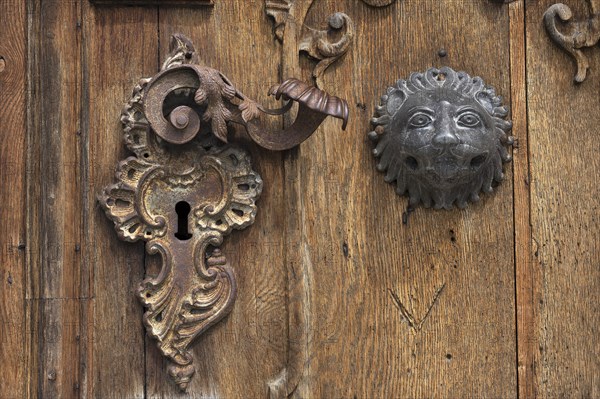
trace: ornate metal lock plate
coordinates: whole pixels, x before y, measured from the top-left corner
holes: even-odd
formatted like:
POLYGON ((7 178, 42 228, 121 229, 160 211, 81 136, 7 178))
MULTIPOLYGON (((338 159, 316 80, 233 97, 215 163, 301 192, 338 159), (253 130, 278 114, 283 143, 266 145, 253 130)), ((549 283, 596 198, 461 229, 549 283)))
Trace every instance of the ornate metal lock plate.
POLYGON ((374 129, 367 136, 377 143, 373 153, 380 160, 376 168, 385 173, 385 181, 389 183, 396 182, 396 191, 399 195, 408 194, 410 206, 422 202, 425 207, 452 209, 454 203, 461 208, 466 207, 468 201, 478 201, 480 191, 492 192, 494 182, 500 182, 503 178, 502 162, 509 162, 511 158, 506 147, 513 145, 514 138, 507 134, 513 124, 506 119, 508 111, 493 88, 485 85, 482 79, 445 67, 440 69, 432 68, 423 73, 412 73, 408 80, 400 80, 383 95, 372 122, 374 129))
POLYGON ((108 217, 113 221, 119 238, 130 242, 145 240, 147 253, 161 255, 163 267, 157 277, 146 277, 139 287, 137 295, 145 307, 144 321, 148 334, 155 338, 162 353, 172 362, 168 371, 181 390, 185 390, 195 370, 189 346, 194 339, 229 313, 236 297, 236 283, 234 271, 218 248, 224 237, 234 229, 243 229, 253 223, 257 211, 256 202, 261 192, 263 183, 259 175, 252 169, 249 154, 244 150, 227 143, 227 133, 231 123, 241 124, 255 142, 268 149, 281 150, 292 148, 308 138, 328 115, 343 119, 345 128, 348 116, 348 106, 345 101, 291 78, 269 92, 288 101, 282 109, 269 111, 245 96, 218 70, 197 65, 197 56, 190 40, 179 34, 172 37, 171 52, 159 73, 152 78, 140 80, 121 115, 126 145, 135 154, 120 162, 116 173, 117 183, 107 186, 97 198, 108 217), (260 124, 260 117, 265 114, 280 115, 290 110, 294 101, 299 104, 296 122, 283 131, 270 132, 260 124))

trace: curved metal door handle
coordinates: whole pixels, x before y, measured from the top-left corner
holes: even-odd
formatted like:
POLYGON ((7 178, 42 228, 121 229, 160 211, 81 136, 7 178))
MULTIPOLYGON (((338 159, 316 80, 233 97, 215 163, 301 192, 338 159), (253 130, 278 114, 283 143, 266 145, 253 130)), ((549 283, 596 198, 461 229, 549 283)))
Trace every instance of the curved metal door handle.
POLYGON ((234 229, 242 229, 253 224, 257 210, 256 202, 262 190, 262 179, 252 168, 249 153, 227 142, 227 133, 231 123, 242 124, 256 143, 268 149, 282 150, 294 147, 309 137, 328 115, 343 119, 345 128, 348 116, 347 102, 295 79, 290 79, 271 89, 270 93, 288 101, 282 109, 268 110, 243 94, 218 70, 197 65, 197 57, 191 41, 179 33, 172 37, 171 51, 160 72, 152 78, 140 80, 121 115, 126 145, 135 154, 118 163, 117 182, 104 188, 98 199, 106 214, 114 223, 119 238, 130 242, 145 240, 147 253, 161 255, 162 268, 158 276, 147 278, 140 284, 137 295, 146 308, 144 320, 148 333, 157 340, 159 349, 171 362, 168 371, 181 390, 185 390, 195 370, 189 346, 196 337, 229 313, 236 297, 236 283, 234 271, 218 248, 224 237, 234 229), (279 132, 268 132, 259 119, 266 114, 278 115, 288 111, 294 101, 299 104, 297 122, 279 132))

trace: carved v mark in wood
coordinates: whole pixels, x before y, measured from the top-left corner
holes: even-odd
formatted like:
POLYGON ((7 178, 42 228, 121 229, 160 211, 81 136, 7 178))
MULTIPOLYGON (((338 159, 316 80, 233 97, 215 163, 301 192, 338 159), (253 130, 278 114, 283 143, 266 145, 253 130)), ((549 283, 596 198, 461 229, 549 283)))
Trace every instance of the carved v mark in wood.
POLYGON ((435 292, 433 298, 430 303, 424 315, 420 318, 416 318, 413 312, 409 311, 408 309, 401 300, 396 292, 395 293, 392 289, 388 289, 394 303, 398 308, 403 317, 407 320, 409 326, 417 331, 420 331, 424 323, 427 319, 433 307, 437 301, 444 289, 447 283, 443 283, 435 292))

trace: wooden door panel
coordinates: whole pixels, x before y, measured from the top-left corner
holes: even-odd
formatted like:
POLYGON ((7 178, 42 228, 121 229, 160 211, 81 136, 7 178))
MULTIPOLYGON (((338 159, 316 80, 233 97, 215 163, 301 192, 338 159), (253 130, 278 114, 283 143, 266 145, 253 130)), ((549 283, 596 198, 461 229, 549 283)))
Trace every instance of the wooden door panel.
POLYGON ((53 397, 78 395, 87 381, 85 372, 86 336, 83 316, 93 300, 90 289, 90 266, 84 257, 85 250, 84 233, 87 205, 84 200, 85 170, 83 163, 85 151, 85 137, 81 134, 80 115, 82 105, 81 66, 81 32, 77 25, 81 20, 81 8, 78 2, 47 1, 42 3, 28 2, 29 54, 29 76, 30 94, 28 109, 30 124, 28 128, 28 158, 27 236, 31 244, 28 252, 27 267, 31 285, 27 299, 32 303, 32 347, 28 382, 30 395, 53 397))
MULTIPOLYGON (((159 7, 156 0, 34 0, 0 2, 0 201, 0 252, 1 302, 0 397, 96 397, 100 398, 243 397, 374 397, 598 397, 600 273, 598 211, 599 140, 600 52, 586 48, 591 68, 585 83, 573 85, 574 61, 548 38, 541 16, 554 1, 391 0, 386 7, 367 6, 368 0, 312 1, 259 1, 179 0, 164 0, 159 7), (155 75, 168 51, 169 36, 179 31, 193 40, 202 64, 219 69, 247 95, 272 108, 279 104, 267 95, 267 87, 293 75, 309 81, 316 61, 299 54, 299 40, 312 28, 326 28, 329 14, 344 11, 355 24, 354 44, 318 78, 322 89, 348 100, 352 110, 347 132, 341 132, 339 121, 329 120, 303 146, 280 154, 260 149, 239 132, 235 136, 250 152, 264 185, 254 226, 227 236, 221 248, 237 274, 238 296, 231 314, 198 338, 192 348, 197 372, 184 396, 169 379, 166 360, 144 330, 141 306, 134 294, 145 273, 157 273, 160 261, 145 253, 143 243, 122 243, 96 201, 96 194, 114 179, 115 164, 128 154, 123 144, 120 111, 140 78, 155 75), (394 81, 433 66, 448 66, 483 78, 510 104, 516 139, 513 163, 505 165, 505 182, 464 210, 438 211, 421 208, 407 213, 407 198, 399 197, 376 169, 367 134, 378 99, 394 81), (265 3, 290 18, 277 39, 265 3)), ((569 0, 576 19, 588 16, 585 0, 569 0)), ((288 124, 288 119, 273 117, 270 128, 288 124)))
POLYGON ((90 381, 87 393, 89 397, 116 398, 122 397, 143 398, 146 392, 145 347, 152 344, 151 339, 146 336, 142 320, 143 310, 135 295, 136 290, 144 275, 144 243, 129 244, 116 239, 114 228, 96 201, 96 195, 108 184, 113 183, 115 166, 128 153, 123 144, 123 132, 120 121, 121 110, 140 78, 151 76, 159 69, 157 24, 158 12, 156 8, 115 8, 95 7, 84 1, 84 48, 83 85, 86 89, 87 96, 82 117, 87 133, 87 153, 89 188, 86 198, 90 206, 87 247, 88 261, 93 269, 92 277, 94 297, 93 306, 89 309, 88 338, 89 342, 88 377, 90 381))
MULTIPOLYGON (((299 159, 302 192, 304 239, 300 247, 310 280, 310 304, 305 307, 310 316, 310 349, 297 392, 299 397, 516 397, 514 293, 513 206, 510 164, 506 168, 506 179, 493 195, 484 195, 480 204, 470 205, 466 210, 436 211, 419 208, 402 224, 408 200, 398 197, 376 169, 367 135, 375 106, 388 86, 416 71, 446 65, 480 76, 506 98, 510 98, 509 27, 508 8, 480 2, 427 2, 406 0, 381 9, 368 7, 360 2, 314 2, 305 25, 322 26, 326 15, 342 10, 354 20, 357 30, 353 50, 324 74, 324 89, 345 97, 355 109, 346 133, 335 133, 332 124, 301 147, 299 159), (447 50, 447 57, 439 57, 439 49, 447 50)), ((305 73, 313 67, 304 61, 305 73)))
POLYGON ((515 273, 517 345, 517 366, 518 376, 517 380, 518 396, 526 398, 534 397, 535 387, 533 376, 535 372, 535 354, 537 348, 533 339, 533 327, 532 323, 534 311, 532 285, 535 273, 531 232, 530 197, 529 144, 528 138, 525 45, 525 2, 514 2, 509 5, 510 26, 511 96, 513 131, 519 132, 516 144, 513 148, 513 193, 515 256, 515 273))
MULTIPOLYGON (((600 239, 598 181, 600 170, 598 127, 600 123, 598 96, 600 89, 600 55, 596 47, 584 51, 589 58, 591 67, 586 80, 578 86, 572 82, 576 70, 574 61, 550 40, 539 18, 554 1, 545 0, 527 3, 527 79, 531 181, 531 223, 534 246, 535 272, 532 288, 535 301, 534 340, 537 344, 535 381, 539 397, 600 397, 600 381, 598 376, 600 352, 600 341, 598 337, 600 290, 600 239)), ((577 20, 587 18, 588 10, 584 1, 567 1, 577 20)))
POLYGON ((24 397, 27 393, 28 361, 31 345, 31 315, 34 302, 26 299, 29 283, 26 259, 28 245, 33 245, 26 235, 26 181, 27 107, 27 78, 26 71, 27 49, 26 35, 27 31, 26 8, 25 3, 0 2, 0 91, 0 186, 0 279, 0 373, 2 380, 0 387, 0 397, 24 397))
MULTIPOLYGON (((287 342, 286 269, 283 259, 285 249, 284 245, 283 222, 286 216, 286 208, 283 198, 284 184, 282 154, 261 149, 240 135, 238 138, 251 153, 253 169, 259 173, 264 183, 255 223, 243 231, 235 231, 225 239, 221 249, 235 271, 238 285, 236 301, 230 314, 198 338, 194 347, 196 373, 188 389, 190 397, 265 397, 268 381, 275 378, 285 363, 287 342)), ((267 89, 278 81, 279 50, 273 43, 271 27, 263 8, 255 2, 216 2, 213 9, 159 8, 160 60, 167 56, 169 39, 173 33, 182 32, 194 42, 201 64, 219 69, 246 95, 274 108, 278 104, 267 96, 267 89)), ((147 397, 176 397, 179 391, 172 383, 167 383, 166 361, 152 342, 147 340, 146 350, 147 368, 147 397)), ((281 123, 280 118, 273 118, 267 126, 274 128, 281 123)), ((150 267, 159 259, 146 258, 150 267)))

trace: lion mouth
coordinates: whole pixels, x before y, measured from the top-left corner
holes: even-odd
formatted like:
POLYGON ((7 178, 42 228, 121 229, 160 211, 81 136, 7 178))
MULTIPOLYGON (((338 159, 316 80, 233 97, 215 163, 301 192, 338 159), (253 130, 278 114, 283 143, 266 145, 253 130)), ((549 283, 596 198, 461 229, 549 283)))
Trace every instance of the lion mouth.
POLYGON ((434 158, 429 166, 425 168, 426 174, 430 180, 436 183, 444 182, 445 183, 454 183, 470 179, 486 162, 488 159, 488 153, 486 152, 464 157, 457 157, 448 153, 443 154, 434 158))
POLYGON ((466 182, 471 179, 489 160, 489 152, 466 144, 462 144, 442 150, 432 148, 431 146, 420 148, 419 151, 404 154, 403 161, 406 169, 422 176, 435 185, 466 182))

